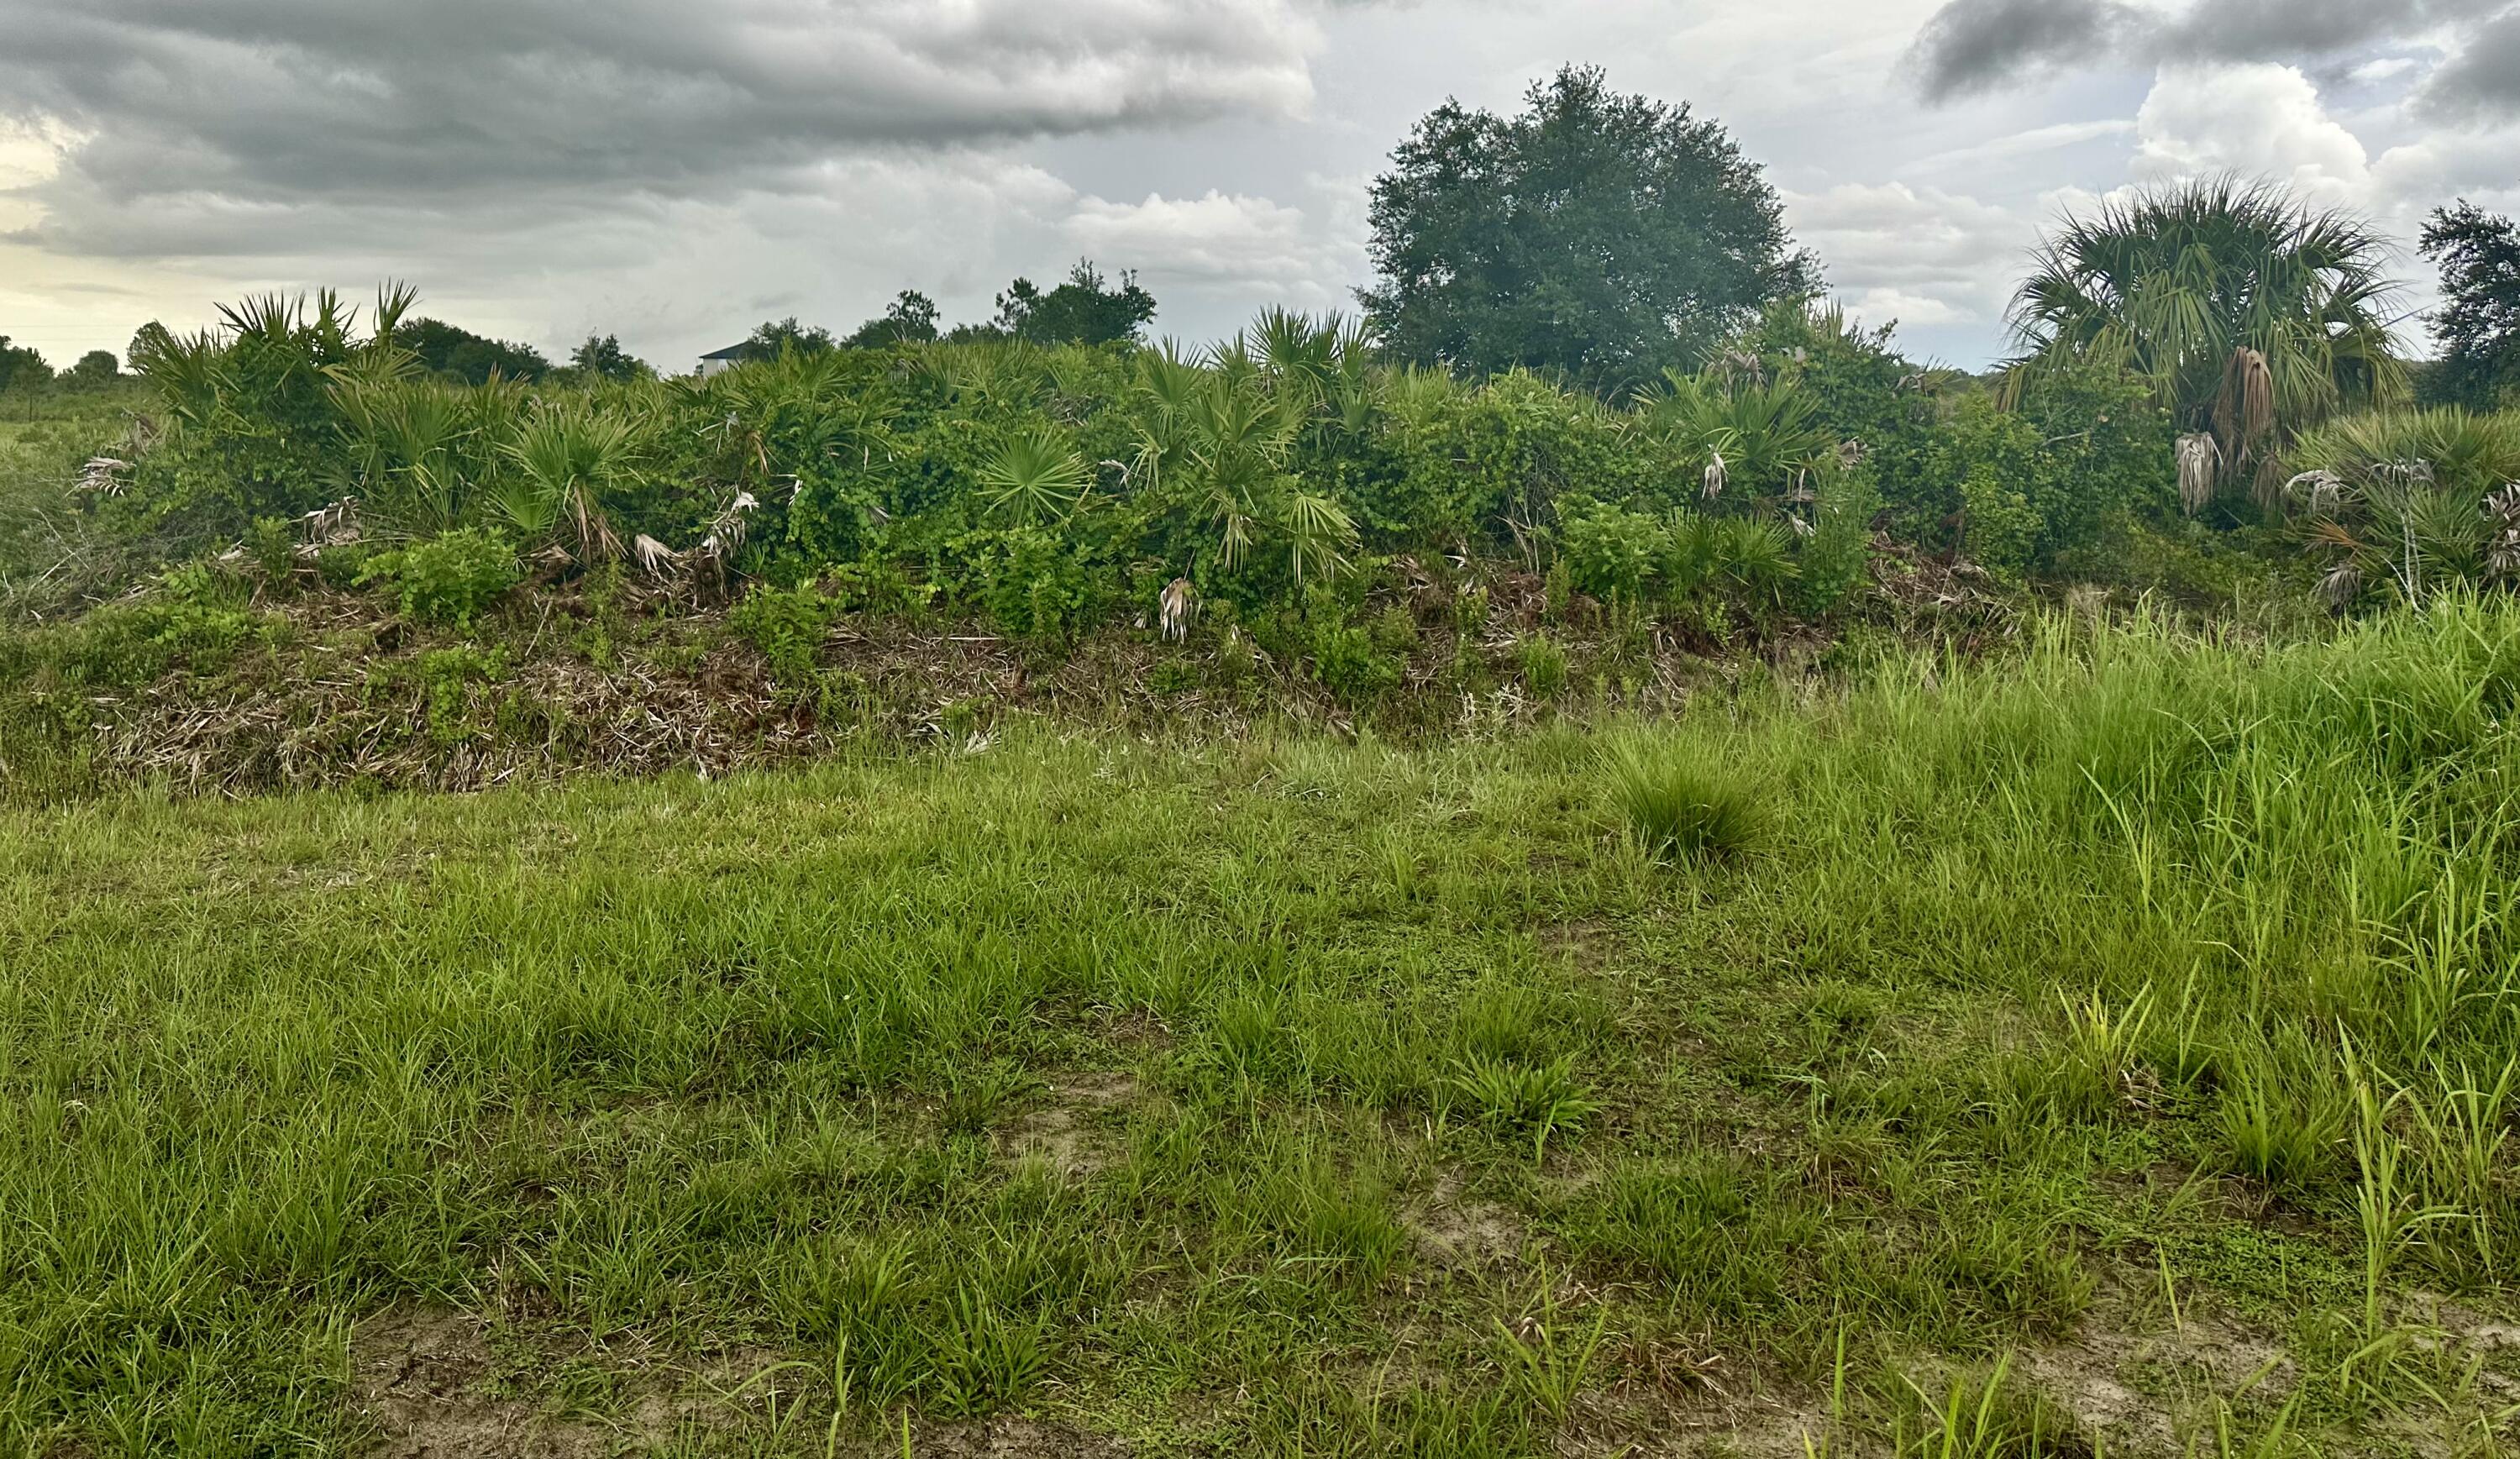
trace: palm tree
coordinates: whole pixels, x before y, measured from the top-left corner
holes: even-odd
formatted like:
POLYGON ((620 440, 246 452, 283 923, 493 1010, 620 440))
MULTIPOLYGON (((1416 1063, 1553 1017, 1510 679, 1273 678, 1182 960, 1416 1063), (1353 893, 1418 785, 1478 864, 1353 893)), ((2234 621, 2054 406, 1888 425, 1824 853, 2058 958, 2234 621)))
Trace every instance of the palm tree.
POLYGON ((2182 427, 2182 497, 2192 512, 2220 482, 2249 477, 2262 503, 2272 503, 2281 478, 2276 456, 2291 435, 2350 407, 2393 404, 2407 395, 2407 370, 2394 351, 2388 313, 2397 287, 2384 274, 2387 243, 2349 212, 2314 209, 2277 186, 2221 177, 2168 185, 2068 219, 2041 246, 2010 309, 2015 336, 2025 352, 2008 367, 2011 397, 2040 376, 2093 365, 2141 377, 2182 427))

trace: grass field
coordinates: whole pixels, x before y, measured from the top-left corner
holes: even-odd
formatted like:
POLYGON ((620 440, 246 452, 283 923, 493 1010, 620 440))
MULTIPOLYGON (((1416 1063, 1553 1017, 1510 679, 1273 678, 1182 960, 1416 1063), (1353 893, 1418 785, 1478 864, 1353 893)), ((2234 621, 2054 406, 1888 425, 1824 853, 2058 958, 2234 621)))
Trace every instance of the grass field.
POLYGON ((1165 745, 1019 729, 944 751, 711 782, 684 778, 435 798, 115 799, 1 813, 0 1450, 69 1455, 333 1453, 2193 1454, 2495 1453, 2520 1395, 2511 1281, 2520 1226, 2507 1130, 2520 1039, 2511 974, 2520 610, 2452 601, 2281 648, 2052 620, 2000 662, 1890 661, 1848 689, 1750 681, 1671 723, 1575 728, 1428 748, 1308 740, 1165 745))

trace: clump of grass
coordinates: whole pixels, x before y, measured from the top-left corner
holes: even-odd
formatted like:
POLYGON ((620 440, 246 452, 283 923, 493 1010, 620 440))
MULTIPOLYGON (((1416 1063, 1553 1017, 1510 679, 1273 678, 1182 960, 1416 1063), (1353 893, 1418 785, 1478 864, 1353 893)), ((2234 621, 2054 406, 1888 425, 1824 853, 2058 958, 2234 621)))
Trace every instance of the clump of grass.
POLYGON ((1702 767, 1663 754, 1631 746, 1616 752, 1610 763, 1609 789, 1611 803, 1648 855, 1658 860, 1715 860, 1740 855, 1755 845, 1761 827, 1756 798, 1747 788, 1702 767))
POLYGON ((1600 1106, 1587 1095, 1575 1072, 1575 1057, 1570 1054, 1545 1064, 1534 1065, 1476 1056, 1463 1063, 1454 1084, 1475 1110, 1480 1123, 1498 1133, 1528 1133, 1533 1141, 1533 1159, 1539 1159, 1552 1135, 1574 1135, 1600 1106))

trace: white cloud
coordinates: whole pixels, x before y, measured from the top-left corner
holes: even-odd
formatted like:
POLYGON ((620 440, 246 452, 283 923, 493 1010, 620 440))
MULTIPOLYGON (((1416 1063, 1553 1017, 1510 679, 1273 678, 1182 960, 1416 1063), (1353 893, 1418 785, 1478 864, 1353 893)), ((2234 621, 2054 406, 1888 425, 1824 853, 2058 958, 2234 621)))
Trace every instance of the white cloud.
POLYGON ((1856 313, 1868 319, 1914 325, 1990 324, 2001 318, 2020 259, 2036 233, 2027 217, 1963 195, 1894 182, 1883 184, 1843 184, 1816 194, 1787 195, 1788 219, 1800 240, 1818 250, 1826 265, 1833 290, 1856 313))
POLYGON ((1317 260, 1302 209, 1266 199, 1210 191, 1198 198, 1170 199, 1151 193, 1139 202, 1115 202, 1092 197, 1081 199, 1062 229, 1086 252, 1131 263, 1153 278, 1170 278, 1244 287, 1278 287, 1308 281, 1317 260))
POLYGON ((2312 198, 2331 203, 2360 200, 2368 181, 2369 157, 2362 141, 2324 111, 2317 86, 2298 67, 2269 64, 2164 66, 2137 115, 2138 146, 2133 167, 2137 177, 2149 180, 2226 172, 2279 181, 2312 198))

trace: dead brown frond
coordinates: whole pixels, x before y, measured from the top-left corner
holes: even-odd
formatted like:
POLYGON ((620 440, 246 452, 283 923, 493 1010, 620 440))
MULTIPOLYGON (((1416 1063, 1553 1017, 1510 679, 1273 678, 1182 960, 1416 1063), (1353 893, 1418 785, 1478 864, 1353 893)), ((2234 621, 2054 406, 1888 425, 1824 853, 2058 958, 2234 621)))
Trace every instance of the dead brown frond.
POLYGON ((132 468, 129 462, 113 457, 96 456, 85 463, 72 489, 119 498, 127 489, 127 483, 120 474, 132 468))
POLYGON ((641 534, 635 538, 631 548, 631 555, 641 569, 651 578, 661 581, 671 576, 682 563, 682 555, 652 536, 641 534))
POLYGON ((2176 446, 2179 490, 2182 510, 2190 516, 2200 512, 2212 499, 2223 461, 2222 453, 2213 435, 2205 432, 2191 432, 2179 437, 2176 446))

